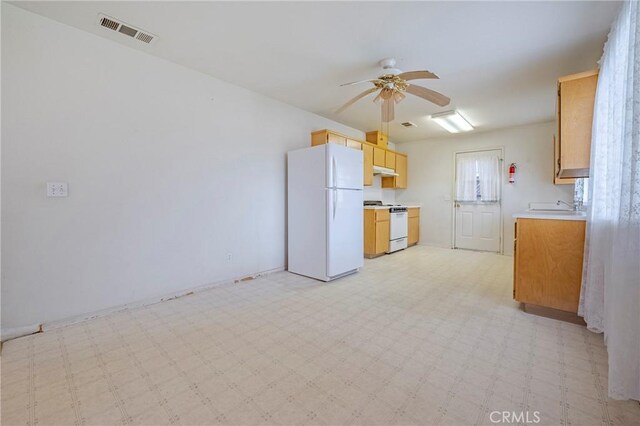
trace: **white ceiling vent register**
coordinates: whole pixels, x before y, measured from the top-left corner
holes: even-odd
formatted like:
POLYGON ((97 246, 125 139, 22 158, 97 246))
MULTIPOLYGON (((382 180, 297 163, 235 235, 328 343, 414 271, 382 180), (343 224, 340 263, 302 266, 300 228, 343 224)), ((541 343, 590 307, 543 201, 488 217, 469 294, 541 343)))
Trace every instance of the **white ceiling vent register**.
POLYGON ((123 35, 130 37, 147 44, 151 44, 158 37, 146 31, 145 31, 103 14, 99 14, 97 24, 106 29, 117 32, 123 35))

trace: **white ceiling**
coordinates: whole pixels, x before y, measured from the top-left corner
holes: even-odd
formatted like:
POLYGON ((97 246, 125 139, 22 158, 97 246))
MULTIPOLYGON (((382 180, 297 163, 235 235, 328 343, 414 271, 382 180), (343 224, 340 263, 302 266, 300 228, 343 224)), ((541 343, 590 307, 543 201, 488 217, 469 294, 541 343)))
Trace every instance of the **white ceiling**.
POLYGON ((553 119, 555 106, 555 81, 558 76, 593 68, 601 55, 606 36, 620 4, 616 2, 561 2, 275 2, 230 3, 198 2, 20 2, 15 5, 67 24, 200 71, 362 130, 380 129, 380 112, 370 96, 338 116, 332 111, 369 86, 338 87, 341 83, 378 76, 378 60, 394 56, 402 70, 428 69, 439 74, 440 80, 422 80, 417 83, 451 96, 450 107, 441 108, 409 96, 396 109, 396 120, 389 128, 391 140, 402 142, 444 135, 444 131, 428 120, 427 115, 456 107, 479 131, 553 119), (97 26, 97 13, 104 13, 158 35, 157 43, 149 46, 97 26), (406 129, 399 125, 403 121, 414 121, 419 128, 406 129))

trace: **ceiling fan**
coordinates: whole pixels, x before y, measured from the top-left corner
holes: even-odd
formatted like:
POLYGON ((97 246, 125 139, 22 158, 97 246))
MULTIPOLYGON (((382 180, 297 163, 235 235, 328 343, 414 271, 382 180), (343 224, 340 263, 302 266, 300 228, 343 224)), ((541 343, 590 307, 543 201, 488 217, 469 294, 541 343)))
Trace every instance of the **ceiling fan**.
POLYGON ((445 106, 450 103, 450 99, 442 94, 427 88, 410 83, 408 81, 419 79, 439 79, 437 75, 429 71, 423 70, 403 72, 395 67, 397 61, 392 58, 386 58, 379 62, 383 69, 383 73, 379 77, 372 79, 352 82, 340 85, 346 86, 370 82, 375 86, 363 92, 350 100, 337 110, 336 113, 340 113, 359 100, 372 93, 379 91, 373 102, 377 103, 382 99, 382 122, 389 122, 394 120, 394 105, 405 98, 405 92, 421 98, 440 106, 445 106))

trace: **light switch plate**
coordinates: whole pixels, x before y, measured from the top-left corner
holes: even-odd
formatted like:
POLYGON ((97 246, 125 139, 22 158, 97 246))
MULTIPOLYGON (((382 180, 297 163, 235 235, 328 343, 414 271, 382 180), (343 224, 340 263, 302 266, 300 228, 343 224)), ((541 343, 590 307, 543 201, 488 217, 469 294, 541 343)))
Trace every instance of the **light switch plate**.
POLYGON ((47 197, 68 197, 68 184, 65 182, 47 182, 47 197))

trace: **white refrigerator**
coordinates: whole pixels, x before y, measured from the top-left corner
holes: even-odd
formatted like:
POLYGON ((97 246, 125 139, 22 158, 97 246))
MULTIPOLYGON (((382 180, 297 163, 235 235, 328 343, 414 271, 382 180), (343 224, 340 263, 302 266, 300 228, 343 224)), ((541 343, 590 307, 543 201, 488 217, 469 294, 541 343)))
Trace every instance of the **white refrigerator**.
POLYGON ((335 144, 329 143, 313 147, 290 151, 287 158, 287 181, 288 269, 291 272, 325 281, 329 281, 357 271, 363 264, 363 152, 335 144))

